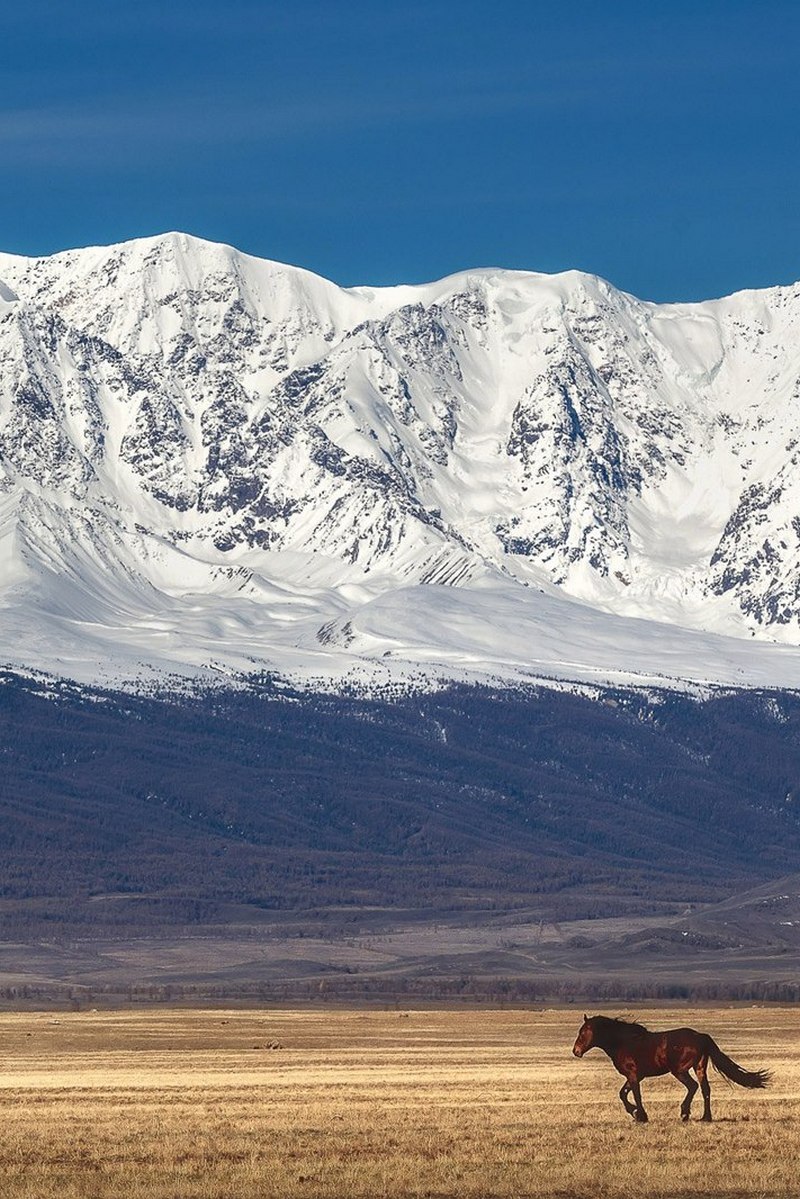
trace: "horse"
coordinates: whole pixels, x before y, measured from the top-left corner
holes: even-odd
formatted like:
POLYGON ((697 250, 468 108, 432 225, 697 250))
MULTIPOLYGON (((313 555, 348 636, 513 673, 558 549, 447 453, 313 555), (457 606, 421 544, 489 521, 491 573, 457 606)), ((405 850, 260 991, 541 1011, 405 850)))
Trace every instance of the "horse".
POLYGON ((637 1122, 647 1122, 648 1117, 642 1102, 640 1079, 672 1073, 686 1088, 687 1092, 679 1108, 682 1121, 689 1121, 692 1102, 699 1085, 688 1071, 695 1070, 704 1103, 702 1121, 711 1121, 710 1087, 707 1074, 708 1060, 729 1080, 745 1088, 765 1088, 771 1080, 771 1072, 766 1070, 752 1071, 745 1070, 724 1053, 709 1035, 685 1027, 662 1032, 652 1032, 640 1023, 599 1015, 589 1018, 586 1014, 573 1048, 573 1054, 579 1058, 594 1047, 602 1049, 610 1058, 618 1072, 626 1078, 619 1095, 625 1109, 637 1122), (628 1097, 632 1092, 634 1100, 632 1105, 628 1097))

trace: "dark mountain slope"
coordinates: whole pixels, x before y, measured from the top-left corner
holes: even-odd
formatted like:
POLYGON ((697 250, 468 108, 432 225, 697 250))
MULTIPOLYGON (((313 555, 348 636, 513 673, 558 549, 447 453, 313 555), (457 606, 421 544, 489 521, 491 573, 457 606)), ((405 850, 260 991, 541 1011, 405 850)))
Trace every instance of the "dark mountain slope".
POLYGON ((427 913, 531 908, 550 920, 618 913, 669 913, 683 904, 716 901, 800 867, 800 698, 753 693, 718 696, 701 702, 676 694, 609 693, 601 700, 559 691, 507 692, 474 687, 372 700, 293 693, 267 678, 253 692, 213 693, 164 700, 42 686, 8 675, 0 688, 1 819, 0 904, 5 941, 20 936, 130 935, 143 931, 224 928, 236 936, 265 912, 381 908, 427 913))

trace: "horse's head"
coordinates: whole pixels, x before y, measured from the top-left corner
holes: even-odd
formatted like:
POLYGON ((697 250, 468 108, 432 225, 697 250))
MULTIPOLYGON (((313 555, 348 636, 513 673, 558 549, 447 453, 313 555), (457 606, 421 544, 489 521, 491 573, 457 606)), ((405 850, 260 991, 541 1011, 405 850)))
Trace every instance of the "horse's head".
POLYGON ((580 1029, 573 1048, 573 1054, 580 1059, 587 1051, 593 1047, 595 1043, 594 1036, 595 1032, 594 1027, 594 1019, 584 1014, 584 1021, 580 1029))

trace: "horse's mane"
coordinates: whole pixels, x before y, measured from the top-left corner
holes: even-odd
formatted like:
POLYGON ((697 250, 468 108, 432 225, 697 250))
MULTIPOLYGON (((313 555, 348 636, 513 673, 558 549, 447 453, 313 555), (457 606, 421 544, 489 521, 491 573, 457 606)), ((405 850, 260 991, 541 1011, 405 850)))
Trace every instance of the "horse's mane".
POLYGON ((620 1017, 609 1017, 600 1015, 593 1018, 595 1022, 600 1022, 611 1031, 617 1031, 622 1032, 629 1031, 635 1034, 649 1034, 649 1029, 641 1023, 632 1021, 625 1020, 620 1017))

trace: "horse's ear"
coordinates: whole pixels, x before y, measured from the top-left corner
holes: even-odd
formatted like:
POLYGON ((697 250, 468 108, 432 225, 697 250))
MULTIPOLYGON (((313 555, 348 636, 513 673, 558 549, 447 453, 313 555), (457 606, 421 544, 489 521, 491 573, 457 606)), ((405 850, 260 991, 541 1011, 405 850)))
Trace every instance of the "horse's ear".
POLYGON ((588 1015, 585 1012, 583 1015, 583 1019, 584 1023, 587 1023, 589 1019, 588 1015))

